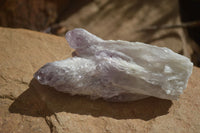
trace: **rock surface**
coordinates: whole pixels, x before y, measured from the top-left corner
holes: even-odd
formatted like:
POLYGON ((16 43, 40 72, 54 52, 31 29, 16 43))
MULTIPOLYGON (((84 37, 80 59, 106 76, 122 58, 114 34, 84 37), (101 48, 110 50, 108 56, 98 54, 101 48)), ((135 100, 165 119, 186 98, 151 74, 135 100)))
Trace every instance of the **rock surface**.
POLYGON ((186 133, 198 133, 200 130, 200 112, 200 86, 199 82, 200 72, 199 68, 194 67, 192 76, 189 81, 188 86, 184 93, 178 101, 171 101, 154 98, 149 98, 134 102, 120 103, 110 103, 102 100, 92 101, 86 97, 78 96, 70 96, 67 94, 60 93, 47 86, 40 85, 36 80, 32 80, 34 72, 47 62, 51 62, 57 60, 64 59, 71 56, 72 51, 68 46, 64 38, 44 34, 20 29, 12 29, 0 28, 0 102, 0 132, 5 133, 15 132, 19 133, 23 132, 38 133, 49 132, 58 133, 71 132, 75 133, 86 132, 95 132, 100 133, 104 132, 108 133, 113 132, 150 132, 154 133, 159 132, 186 133))

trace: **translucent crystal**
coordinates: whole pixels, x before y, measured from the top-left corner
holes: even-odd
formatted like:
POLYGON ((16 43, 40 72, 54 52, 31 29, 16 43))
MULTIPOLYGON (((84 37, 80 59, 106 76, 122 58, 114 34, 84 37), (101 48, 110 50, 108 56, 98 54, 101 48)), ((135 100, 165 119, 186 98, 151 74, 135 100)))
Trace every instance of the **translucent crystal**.
POLYGON ((114 101, 128 101, 141 99, 150 96, 158 97, 159 98, 172 100, 177 99, 187 86, 188 79, 192 72, 193 65, 188 58, 178 54, 167 48, 163 47, 158 47, 142 43, 117 40, 118 41, 110 40, 104 40, 94 35, 83 29, 78 28, 70 31, 66 33, 66 38, 70 46, 75 49, 78 57, 74 57, 59 61, 56 61, 52 63, 48 63, 37 71, 34 76, 41 84, 48 85, 59 91, 69 93, 73 95, 79 94, 80 95, 88 95, 94 98, 102 98, 114 101))

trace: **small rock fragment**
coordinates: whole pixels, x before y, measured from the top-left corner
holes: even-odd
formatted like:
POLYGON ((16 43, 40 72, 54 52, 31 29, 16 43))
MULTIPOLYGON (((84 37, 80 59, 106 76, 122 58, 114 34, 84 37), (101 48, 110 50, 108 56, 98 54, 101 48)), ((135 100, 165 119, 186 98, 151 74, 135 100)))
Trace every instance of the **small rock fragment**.
POLYGON ((48 85, 59 91, 69 93, 73 95, 88 95, 95 99, 96 98, 102 98, 113 101, 132 101, 152 96, 164 99, 174 100, 179 98, 180 95, 187 86, 188 80, 192 72, 193 64, 188 58, 178 54, 167 48, 163 47, 159 47, 137 42, 131 42, 119 40, 116 41, 112 40, 104 40, 94 35, 83 29, 77 28, 66 33, 66 38, 70 46, 75 49, 78 56, 59 61, 56 61, 52 63, 48 63, 37 71, 34 76, 41 84, 48 85))

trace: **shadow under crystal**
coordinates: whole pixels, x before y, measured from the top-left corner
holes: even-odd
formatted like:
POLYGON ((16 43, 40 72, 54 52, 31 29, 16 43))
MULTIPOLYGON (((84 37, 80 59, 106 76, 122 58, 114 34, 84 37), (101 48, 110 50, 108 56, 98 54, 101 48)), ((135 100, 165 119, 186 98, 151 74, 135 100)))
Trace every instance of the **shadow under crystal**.
POLYGON ((29 88, 25 91, 13 102, 9 108, 10 113, 19 113, 23 115, 35 116, 36 117, 42 117, 49 116, 55 113, 61 112, 72 113, 82 115, 91 115, 95 117, 101 117, 99 116, 110 117, 116 119, 136 119, 149 120, 158 116, 165 115, 169 112, 168 111, 172 104, 172 102, 168 100, 160 99, 152 97, 136 101, 128 102, 108 102, 102 99, 92 100, 86 96, 72 96, 66 93, 59 92, 48 86, 42 85, 38 83, 36 79, 32 79, 31 83, 29 84, 29 88))

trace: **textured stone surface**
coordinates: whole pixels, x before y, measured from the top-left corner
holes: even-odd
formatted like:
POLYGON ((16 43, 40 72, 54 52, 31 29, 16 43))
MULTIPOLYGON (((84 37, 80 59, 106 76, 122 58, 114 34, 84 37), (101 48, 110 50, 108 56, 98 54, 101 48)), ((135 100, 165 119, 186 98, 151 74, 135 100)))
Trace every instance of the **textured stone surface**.
POLYGON ((170 49, 158 47, 142 43, 117 40, 118 41, 110 40, 103 40, 85 30, 80 28, 77 28, 66 33, 66 38, 70 46, 76 50, 77 57, 69 58, 65 60, 57 61, 52 63, 48 63, 38 70, 34 76, 41 84, 53 87, 59 91, 69 93, 73 95, 77 94, 82 95, 88 95, 94 98, 98 98, 111 99, 115 101, 132 101, 152 96, 165 99, 173 100, 178 99, 180 95, 187 86, 188 79, 192 72, 193 65, 188 58, 173 52, 170 49))
POLYGON ((188 86, 178 101, 171 101, 154 98, 149 98, 134 102, 122 103, 112 103, 106 102, 100 99, 95 101, 90 100, 86 97, 76 96, 69 96, 68 94, 60 93, 47 86, 40 85, 37 81, 33 80, 31 81, 34 72, 47 62, 51 62, 60 59, 64 59, 71 56, 72 51, 68 46, 65 39, 58 37, 25 30, 0 28, 0 102, 0 132, 5 133, 10 133, 14 132, 18 133, 25 132, 36 133, 40 132, 45 133, 51 132, 56 133, 71 132, 75 133, 90 132, 102 133, 129 132, 139 132, 158 133, 162 132, 181 133, 198 133, 200 130, 200 112, 200 86, 199 81, 200 73, 200 69, 195 67, 193 69, 193 73, 189 81, 188 86))
POLYGON ((32 78, 35 71, 46 61, 52 61, 56 60, 60 58, 65 58, 71 55, 71 50, 66 44, 66 40, 59 37, 54 36, 50 36, 36 32, 29 31, 25 30, 17 30, 4 28, 0 28, 0 50, 1 48, 0 57, 0 132, 3 133, 18 132, 16 133, 27 132, 31 132, 36 133, 40 132, 43 133, 50 132, 49 127, 43 117, 33 117, 33 114, 43 114, 41 107, 46 105, 41 103, 41 101, 38 97, 36 91, 30 91, 25 95, 31 98, 29 101, 24 100, 20 100, 22 106, 14 111, 28 111, 30 115, 21 115, 18 113, 10 113, 9 108, 13 101, 19 96, 28 89, 28 85, 32 78), (57 50, 56 54, 53 54, 53 48, 56 52, 57 50), (36 57, 39 55, 45 58, 36 57))

